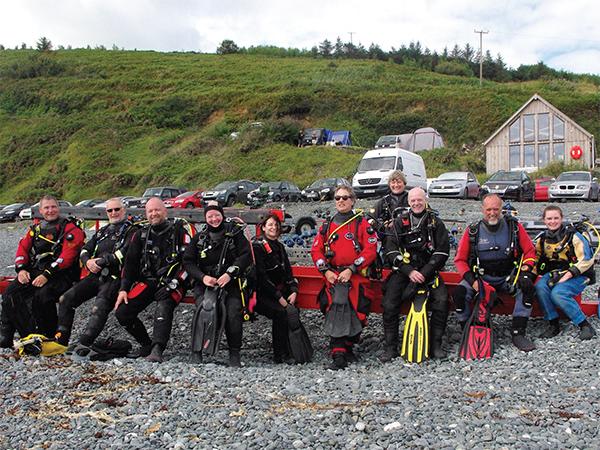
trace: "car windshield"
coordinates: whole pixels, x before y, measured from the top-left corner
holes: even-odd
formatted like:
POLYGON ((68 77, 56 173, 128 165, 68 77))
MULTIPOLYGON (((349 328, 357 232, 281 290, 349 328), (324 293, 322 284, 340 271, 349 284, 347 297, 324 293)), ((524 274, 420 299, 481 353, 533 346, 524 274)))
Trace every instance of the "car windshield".
POLYGON ((143 197, 159 196, 161 192, 162 189, 160 188, 149 188, 144 192, 143 197))
POLYGON ((268 183, 264 183, 259 187, 267 187, 270 189, 279 188, 281 184, 281 182, 266 182, 268 183))
POLYGON ((589 173, 585 172, 567 172, 560 174, 556 181, 590 181, 591 176, 589 173))
POLYGON ((396 136, 394 135, 391 135, 387 136, 383 136, 378 139, 377 144, 379 146, 390 145, 394 145, 396 142, 396 136))
POLYGON ((16 204, 11 204, 4 207, 3 210, 11 210, 20 208, 24 206, 26 204, 22 203, 14 203, 16 204))
POLYGON ((184 193, 183 193, 177 196, 176 198, 178 199, 188 197, 193 195, 194 193, 193 191, 189 191, 184 193))
POLYGON ((488 181, 520 181, 521 179, 521 173, 519 172, 508 172, 500 171, 492 175, 488 181))
POLYGON ((450 172, 442 174, 436 179, 439 180, 466 180, 467 178, 467 174, 463 172, 450 172))
POLYGON ((235 184, 235 182, 227 181, 220 183, 213 188, 213 190, 225 190, 227 189, 234 184, 235 184))
POLYGON ((335 185, 336 181, 334 178, 330 178, 326 179, 321 179, 316 181, 312 183, 309 187, 310 188, 316 189, 335 185))
POLYGON ((393 156, 388 157, 379 157, 362 159, 357 170, 361 172, 376 170, 393 170, 395 166, 395 162, 396 158, 393 156))

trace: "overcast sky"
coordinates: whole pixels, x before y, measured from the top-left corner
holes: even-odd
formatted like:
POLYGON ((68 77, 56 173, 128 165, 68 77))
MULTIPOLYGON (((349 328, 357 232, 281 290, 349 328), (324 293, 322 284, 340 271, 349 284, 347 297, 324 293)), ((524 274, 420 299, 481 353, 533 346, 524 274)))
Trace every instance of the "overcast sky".
POLYGON ((500 53, 508 65, 533 64, 541 60, 552 67, 580 73, 600 73, 600 6, 594 0, 507 0, 503 1, 431 0, 369 0, 309 0, 299 1, 277 0, 50 0, 0 0, 0 43, 9 48, 23 43, 33 47, 39 37, 46 36, 56 45, 79 47, 103 45, 110 49, 114 44, 125 49, 150 49, 159 51, 190 50, 213 52, 223 39, 232 39, 240 46, 268 44, 285 47, 310 48, 327 38, 333 42, 339 36, 345 43, 353 32, 353 42, 367 46, 376 42, 386 51, 418 39, 424 47, 440 51, 446 46, 469 44, 479 48, 479 36, 474 30, 490 31, 484 37, 484 51, 489 49, 494 57, 500 53))

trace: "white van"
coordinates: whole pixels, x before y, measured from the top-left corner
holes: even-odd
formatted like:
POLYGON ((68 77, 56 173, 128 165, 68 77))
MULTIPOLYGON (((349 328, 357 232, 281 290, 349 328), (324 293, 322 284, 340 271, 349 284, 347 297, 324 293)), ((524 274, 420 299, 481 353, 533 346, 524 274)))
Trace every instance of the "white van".
POLYGON ((352 180, 352 186, 359 198, 383 195, 388 192, 388 179, 391 173, 395 170, 399 170, 403 172, 407 180, 407 188, 420 187, 426 191, 427 187, 427 178, 424 163, 422 157, 417 154, 398 148, 382 148, 367 151, 360 162, 357 171, 352 180))

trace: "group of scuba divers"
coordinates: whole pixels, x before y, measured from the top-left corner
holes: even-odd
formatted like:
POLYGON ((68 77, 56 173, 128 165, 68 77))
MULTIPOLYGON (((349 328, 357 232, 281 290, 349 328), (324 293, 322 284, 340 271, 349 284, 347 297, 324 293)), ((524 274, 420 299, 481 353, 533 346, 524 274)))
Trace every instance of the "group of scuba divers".
MULTIPOLYGON (((61 216, 56 198, 45 195, 40 202, 41 220, 34 221, 18 244, 15 261, 16 277, 3 293, 0 321, 0 346, 34 354, 115 355, 161 362, 170 337, 174 310, 191 287, 197 308, 192 322, 191 361, 196 364, 217 353, 223 331, 229 352, 229 367, 240 367, 243 323, 255 312, 272 320, 272 346, 274 363, 304 363, 312 360, 313 350, 296 308, 298 288, 284 245, 279 241, 283 226, 279 217, 270 213, 259 226, 257 235, 250 239, 242 221, 226 217, 220 204, 210 203, 204 206, 205 222, 198 229, 182 219, 169 219, 166 207, 158 197, 147 201, 145 221, 133 222, 119 198, 106 201, 107 222, 85 243, 85 234, 75 219, 61 216), (98 339, 112 310, 119 324, 139 343, 134 349, 128 341, 98 339), (82 334, 72 342, 71 335, 76 308, 94 297, 94 303, 82 334), (151 304, 155 304, 152 336, 138 316, 151 304), (88 272, 82 279, 80 266, 88 272), (13 342, 16 331, 21 339, 13 342)), ((379 200, 371 214, 353 209, 357 197, 350 186, 338 186, 334 194, 336 213, 324 222, 312 243, 311 258, 324 280, 318 299, 324 318, 324 332, 328 335, 332 369, 343 369, 358 358, 353 349, 366 325, 374 293, 371 280, 384 267, 392 269, 383 284, 383 322, 385 347, 380 359, 386 363, 399 356, 411 362, 448 357, 442 345, 449 312, 449 294, 440 274, 449 256, 449 234, 442 220, 428 206, 425 192, 419 187, 405 192, 406 178, 398 170, 389 177, 390 193, 379 200), (399 330, 402 305, 409 309, 401 340, 399 330)), ((591 244, 578 230, 564 223, 561 208, 546 206, 542 216, 547 228, 534 243, 514 216, 502 214, 502 199, 490 193, 482 199, 482 219, 468 227, 458 245, 454 263, 462 279, 451 295, 463 332, 458 355, 466 359, 490 358, 494 352, 491 313, 498 291, 515 297, 512 321, 512 342, 522 352, 536 349, 525 333, 535 298, 543 309, 548 326, 540 338, 550 338, 560 333, 559 308, 580 329, 579 338, 589 340, 596 334, 574 298, 595 280, 591 244)))

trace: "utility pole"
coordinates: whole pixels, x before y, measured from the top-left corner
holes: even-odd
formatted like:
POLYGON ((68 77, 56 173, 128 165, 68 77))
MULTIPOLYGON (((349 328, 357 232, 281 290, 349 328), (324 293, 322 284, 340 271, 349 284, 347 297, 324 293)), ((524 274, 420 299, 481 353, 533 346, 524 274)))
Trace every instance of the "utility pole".
POLYGON ((356 32, 348 32, 348 33, 350 36, 351 45, 353 45, 353 34, 356 34, 356 32))
POLYGON ((480 35, 480 43, 479 54, 480 70, 480 74, 479 79, 480 77, 480 88, 482 85, 482 64, 483 60, 482 41, 482 35, 487 33, 488 35, 489 31, 478 30, 474 30, 474 32, 480 35))

